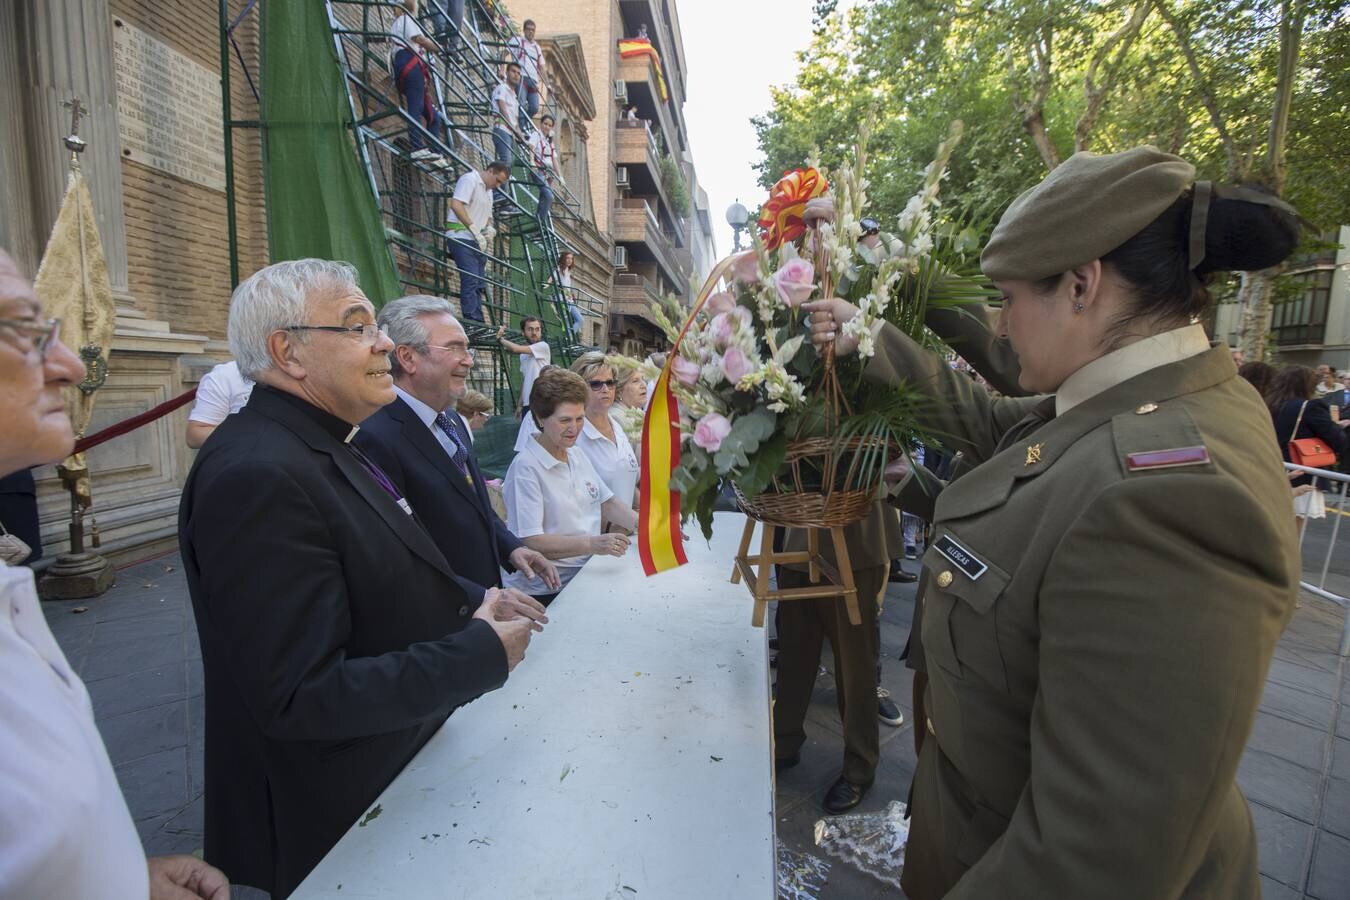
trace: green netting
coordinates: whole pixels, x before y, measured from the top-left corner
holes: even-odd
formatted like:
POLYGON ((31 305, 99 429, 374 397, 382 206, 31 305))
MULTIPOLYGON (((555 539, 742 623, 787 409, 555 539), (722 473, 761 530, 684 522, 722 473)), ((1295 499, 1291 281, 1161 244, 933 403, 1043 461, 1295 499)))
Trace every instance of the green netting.
POLYGON ((474 455, 484 476, 488 478, 504 478, 514 455, 514 444, 518 435, 520 423, 512 414, 493 415, 484 426, 474 434, 474 455))
POLYGON ((386 239, 377 201, 354 147, 348 90, 337 55, 325 5, 315 0, 289 0, 262 4, 262 79, 261 112, 266 150, 264 162, 270 254, 273 261, 312 257, 350 261, 358 269, 363 289, 377 307, 402 293, 386 239))

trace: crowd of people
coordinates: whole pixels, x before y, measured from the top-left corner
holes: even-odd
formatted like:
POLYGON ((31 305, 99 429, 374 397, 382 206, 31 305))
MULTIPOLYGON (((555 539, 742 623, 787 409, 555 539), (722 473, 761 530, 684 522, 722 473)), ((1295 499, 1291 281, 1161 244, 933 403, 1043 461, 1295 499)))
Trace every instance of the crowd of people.
MULTIPOLYGON (((885 494, 844 534, 862 622, 853 625, 836 597, 780 603, 773 751, 778 769, 798 764, 807 745, 804 723, 825 639, 831 642, 844 745, 840 776, 824 798, 831 812, 855 807, 871 787, 879 758, 878 619, 891 564, 908 550, 899 509, 930 523, 906 663, 915 669, 916 770, 902 883, 910 899, 1012 897, 1257 897, 1260 889, 1251 816, 1234 779, 1277 640, 1294 606, 1301 570, 1288 481, 1276 448, 1305 432, 1344 450, 1338 409, 1348 387, 1307 368, 1237 370, 1227 348, 1210 342, 1199 323, 1213 272, 1274 266, 1291 252, 1298 234, 1292 210, 1251 193, 1196 183, 1191 165, 1150 147, 1111 155, 1076 154, 1009 207, 980 262, 1002 296, 999 311, 930 310, 925 323, 957 349, 993 392, 889 324, 880 324, 863 375, 876 389, 905 383, 930 397, 918 414, 953 457, 888 465, 885 494)), ((375 309, 348 263, 311 259, 272 263, 241 282, 230 300, 228 334, 233 363, 203 395, 187 439, 201 444, 180 499, 179 543, 200 639, 205 689, 205 856, 145 860, 80 683, 47 629, 28 569, 2 567, 0 746, 6 747, 0 885, 17 896, 227 897, 226 878, 286 897, 458 707, 504 685, 549 619, 549 604, 594 554, 625 555, 634 529, 638 457, 626 423, 651 393, 636 362, 593 353, 556 367, 538 319, 523 321, 524 345, 498 335, 525 378, 518 451, 504 480, 505 520, 494 513, 472 434, 491 404, 467 391, 474 354, 463 324, 444 298, 407 296, 375 309)), ((65 457, 74 442, 61 393, 84 373, 6 254, 0 256, 0 474, 65 457)), ((857 352, 853 305, 827 296, 802 307, 813 343, 843 356, 857 352)), ((779 567, 780 587, 806 583, 806 571, 779 567)), ((788 529, 786 548, 804 547, 805 533, 788 529)))
MULTIPOLYGON (((497 217, 510 207, 505 190, 517 161, 524 167, 536 193, 536 216, 544 229, 548 227, 555 196, 563 182, 553 131, 557 119, 541 108, 549 93, 548 65, 542 47, 536 39, 536 23, 528 18, 506 43, 505 53, 495 64, 498 79, 488 98, 492 145, 466 157, 481 156, 482 164, 463 173, 455 181, 445 225, 446 250, 459 274, 460 315, 470 328, 488 324, 483 302, 487 263, 497 231, 497 217)), ((434 26, 429 36, 420 22, 421 0, 401 0, 400 11, 389 27, 389 71, 411 121, 407 130, 409 159, 434 169, 449 170, 452 162, 425 142, 424 131, 449 147, 450 130, 435 102, 433 80, 437 57, 452 61, 464 53, 463 45, 472 42, 475 56, 483 57, 485 47, 464 25, 464 0, 445 5, 441 0, 432 0, 426 17, 434 26)), ((566 304, 568 326, 574 342, 581 336, 583 320, 572 285, 575 255, 563 251, 556 270, 547 280, 566 304)))
MULTIPOLYGON (((1242 362, 1235 351, 1235 362, 1239 362, 1239 374, 1256 388, 1270 412, 1277 444, 1285 462, 1308 464, 1306 460, 1293 457, 1295 442, 1313 439, 1321 442, 1325 457, 1314 464, 1314 468, 1336 468, 1344 464, 1350 444, 1350 417, 1343 420, 1340 415, 1350 397, 1350 371, 1337 372, 1328 364, 1318 365, 1315 369, 1300 365, 1277 367, 1263 361, 1242 362)), ((1325 491, 1331 489, 1340 494, 1343 488, 1329 484, 1326 478, 1315 479, 1297 471, 1290 471, 1295 514, 1300 524, 1311 518, 1323 518, 1326 514, 1325 491)))

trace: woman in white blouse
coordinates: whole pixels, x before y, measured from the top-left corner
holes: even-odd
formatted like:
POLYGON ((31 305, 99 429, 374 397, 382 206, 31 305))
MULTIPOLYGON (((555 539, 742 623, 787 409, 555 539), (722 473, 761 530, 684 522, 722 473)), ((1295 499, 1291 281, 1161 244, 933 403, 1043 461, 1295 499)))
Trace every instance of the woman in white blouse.
MULTIPOLYGON (((540 430, 515 457, 506 475, 503 490, 508 529, 526 545, 554 560, 563 588, 593 554, 623 556, 629 545, 628 534, 603 532, 605 521, 629 534, 636 529, 637 517, 631 506, 621 503, 576 444, 586 423, 587 385, 576 373, 555 367, 541 372, 532 389, 530 412, 540 430)), ((557 595, 540 579, 528 579, 518 572, 504 574, 504 585, 530 594, 546 605, 557 595)))
POLYGON ((614 369, 600 352, 590 352, 578 358, 570 368, 586 382, 588 391, 585 407, 585 421, 577 446, 588 458, 609 489, 622 504, 634 509, 639 469, 638 459, 624 429, 624 423, 614 405, 617 389, 617 381, 614 369))

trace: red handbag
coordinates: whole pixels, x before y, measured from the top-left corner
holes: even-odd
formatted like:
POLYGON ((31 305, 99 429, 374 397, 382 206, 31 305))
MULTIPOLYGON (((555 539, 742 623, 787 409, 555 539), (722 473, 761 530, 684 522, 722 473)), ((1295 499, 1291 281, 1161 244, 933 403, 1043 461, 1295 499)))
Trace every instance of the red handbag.
POLYGON ((1337 458, 1335 452, 1317 437, 1296 439, 1308 401, 1304 401, 1291 434, 1292 439, 1288 442, 1289 459, 1292 464, 1313 468, 1328 468, 1335 465, 1337 458))

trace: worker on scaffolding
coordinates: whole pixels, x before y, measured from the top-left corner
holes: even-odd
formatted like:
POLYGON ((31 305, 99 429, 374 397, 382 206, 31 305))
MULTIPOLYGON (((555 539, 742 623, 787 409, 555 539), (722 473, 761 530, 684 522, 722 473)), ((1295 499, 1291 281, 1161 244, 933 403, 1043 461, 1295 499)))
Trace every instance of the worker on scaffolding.
POLYGON ((521 67, 524 81, 520 87, 520 100, 525 106, 528 115, 531 120, 538 115, 547 87, 545 82, 546 64, 542 47, 535 39, 536 23, 530 19, 526 19, 522 26, 523 35, 516 35, 509 39, 507 47, 515 60, 521 67))
POLYGON ((539 196, 537 214, 541 227, 547 227, 554 195, 551 186, 552 182, 560 177, 557 167, 557 152, 551 133, 555 124, 555 118, 546 112, 540 119, 537 128, 530 133, 527 142, 532 158, 534 179, 539 188, 539 196))
POLYGON ((410 153, 412 159, 442 168, 448 168, 448 161, 439 153, 423 146, 423 138, 416 122, 421 119, 430 133, 444 142, 446 136, 445 123, 432 100, 431 83, 431 71, 424 54, 440 52, 440 45, 425 35, 417 19, 420 0, 402 0, 403 11, 394 21, 390 29, 391 41, 390 69, 413 123, 408 129, 410 153))
POLYGON ((486 257, 496 232, 492 224, 493 212, 492 192, 508 181, 510 169, 508 161, 495 160, 482 170, 470 170, 458 179, 450 203, 451 214, 447 222, 447 248, 459 272, 461 318, 469 331, 469 322, 486 324, 482 301, 486 257))
POLYGON ((458 54, 458 44, 461 36, 466 4, 464 0, 428 0, 429 8, 428 15, 432 23, 434 32, 443 44, 445 53, 449 58, 458 54))
POLYGON ((496 118, 493 129, 493 138, 495 158, 506 162, 509 166, 514 159, 514 145, 516 140, 524 141, 521 129, 518 93, 522 75, 519 63, 507 62, 505 70, 505 81, 498 83, 491 95, 492 110, 496 118))

